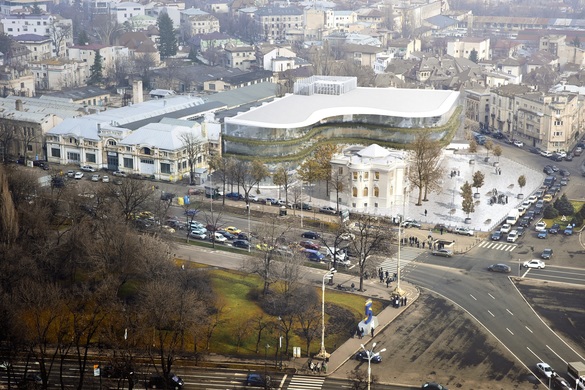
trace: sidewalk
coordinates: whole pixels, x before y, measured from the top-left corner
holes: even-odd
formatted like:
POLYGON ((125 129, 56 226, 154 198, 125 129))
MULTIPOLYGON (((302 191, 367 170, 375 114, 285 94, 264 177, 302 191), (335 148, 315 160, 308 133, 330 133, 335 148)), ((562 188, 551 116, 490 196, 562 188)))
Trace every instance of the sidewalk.
MULTIPOLYGON (((407 300, 407 304, 396 309, 390 305, 385 308, 381 313, 374 313, 378 320, 378 325, 375 336, 373 338, 369 335, 365 335, 362 339, 355 337, 350 338, 335 350, 331 354, 329 361, 326 375, 330 375, 334 373, 347 361, 354 358, 356 353, 361 349, 362 343, 366 349, 370 347, 372 342, 376 341, 376 334, 382 333, 387 328, 389 324, 409 307, 420 295, 419 290, 414 286, 401 280, 401 288, 405 293, 407 300)), ((354 293, 368 297, 372 296, 372 290, 380 290, 378 296, 389 295, 388 291, 383 284, 374 283, 373 285, 368 285, 368 289, 364 292, 357 291, 354 293)))

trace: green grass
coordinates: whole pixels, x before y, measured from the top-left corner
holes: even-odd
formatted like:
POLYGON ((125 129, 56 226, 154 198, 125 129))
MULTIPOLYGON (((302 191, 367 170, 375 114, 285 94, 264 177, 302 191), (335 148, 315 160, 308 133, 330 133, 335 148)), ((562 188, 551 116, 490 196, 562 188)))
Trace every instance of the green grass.
MULTIPOLYGON (((562 220, 563 216, 558 216, 557 218, 553 219, 541 219, 547 224, 547 228, 550 228, 554 223, 558 223, 560 225, 561 229, 564 229, 568 223, 570 223, 572 219, 572 216, 567 216, 565 221, 562 220)), ((570 202, 573 206, 575 212, 578 212, 585 203, 585 201, 570 200, 570 202)), ((583 226, 576 226, 575 229, 579 229, 583 226)))
MULTIPOLYGON (((263 346, 267 344, 274 346, 278 343, 279 330, 274 327, 267 327, 262 334, 259 354, 255 353, 256 344, 258 333, 255 327, 255 320, 263 316, 268 320, 278 322, 277 318, 266 315, 254 298, 258 295, 262 288, 262 280, 256 276, 225 270, 214 270, 209 273, 221 313, 219 317, 221 325, 216 328, 212 339, 210 352, 220 354, 254 356, 262 357, 265 352, 263 346), (237 332, 242 329, 247 329, 246 334, 238 351, 236 347, 237 341, 237 332)), ((354 318, 354 326, 363 318, 365 297, 327 289, 326 294, 326 305, 334 305, 351 313, 354 318)), ((331 350, 345 341, 349 334, 349 330, 326 336, 326 349, 331 350)), ((289 347, 289 354, 293 346, 300 346, 304 357, 306 355, 305 340, 293 333, 289 347)), ((374 300, 373 305, 374 314, 379 313, 385 305, 384 301, 374 300)), ((311 343, 311 353, 317 353, 320 347, 320 337, 316 337, 311 343)), ((315 289, 320 297, 322 289, 315 287, 306 287, 315 289)), ((274 354, 274 348, 268 352, 274 354)), ((330 316, 326 315, 326 322, 330 316)))

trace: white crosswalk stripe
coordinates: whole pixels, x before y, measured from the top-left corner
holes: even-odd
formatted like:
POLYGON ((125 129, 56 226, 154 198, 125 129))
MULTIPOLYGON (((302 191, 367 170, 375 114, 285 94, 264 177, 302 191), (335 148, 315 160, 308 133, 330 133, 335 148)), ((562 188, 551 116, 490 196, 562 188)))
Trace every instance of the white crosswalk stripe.
MULTIPOLYGON (((416 248, 402 246, 401 248, 400 259, 400 265, 401 271, 407 266, 421 254, 424 250, 416 248)), ((380 266, 384 271, 388 270, 391 276, 397 269, 398 264, 398 260, 397 253, 394 253, 393 258, 388 258, 381 263, 380 266)))
POLYGON ((512 243, 503 243, 491 241, 482 241, 478 246, 479 248, 498 250, 511 252, 516 249, 517 245, 512 243))
POLYGON ((290 383, 287 388, 289 390, 315 389, 321 389, 325 380, 325 377, 309 376, 304 376, 294 375, 292 378, 290 383))

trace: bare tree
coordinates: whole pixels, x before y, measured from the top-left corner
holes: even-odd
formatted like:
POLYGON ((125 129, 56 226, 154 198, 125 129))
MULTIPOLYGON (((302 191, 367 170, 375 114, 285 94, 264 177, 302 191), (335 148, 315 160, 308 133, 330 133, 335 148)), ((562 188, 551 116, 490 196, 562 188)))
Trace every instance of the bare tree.
MULTIPOLYGON (((227 184, 236 162, 233 158, 227 158, 220 155, 215 155, 210 157, 209 164, 210 170, 218 175, 221 181, 223 194, 226 194, 226 188, 227 184)), ((225 195, 222 200, 222 204, 225 205, 225 195)))
POLYGON ((186 152, 190 171, 190 184, 193 184, 195 175, 195 169, 201 161, 203 155, 206 154, 206 144, 202 138, 197 136, 194 132, 185 132, 180 135, 180 139, 182 142, 186 152))
POLYGON ((438 189, 442 174, 442 171, 439 163, 441 155, 441 147, 439 143, 431 139, 431 132, 425 131, 416 136, 410 152, 410 166, 408 178, 411 184, 415 187, 419 189, 419 193, 418 200, 416 204, 418 206, 422 205, 424 190, 424 200, 427 200, 427 192, 438 189))
POLYGON ((301 311, 296 314, 296 318, 300 328, 298 332, 300 336, 302 336, 306 343, 307 356, 310 357, 310 349, 312 341, 319 336, 320 332, 321 309, 319 299, 310 299, 304 303, 306 303, 305 310, 301 311))
MULTIPOLYGON (((358 367, 356 367, 349 373, 347 378, 350 384, 350 390, 366 390, 368 387, 368 373, 362 370, 358 367)), ((373 375, 370 375, 370 379, 371 385, 373 385, 378 382, 377 376, 373 375)))
POLYGON ((131 72, 132 66, 127 56, 118 56, 112 61, 108 64, 104 70, 104 74, 105 78, 107 84, 111 84, 117 86, 126 86, 128 83, 128 78, 131 72))
POLYGON ((115 188, 112 188, 112 199, 119 205, 121 213, 124 215, 127 223, 133 219, 133 215, 141 209, 141 208, 146 206, 153 195, 153 189, 149 184, 136 179, 128 178, 123 178, 120 185, 115 188))
POLYGON ((0 165, 0 246, 4 246, 9 249, 14 243, 18 237, 19 225, 17 211, 13 201, 12 196, 9 190, 8 180, 4 172, 4 168, 0 165))
POLYGON ((114 15, 108 14, 102 15, 94 15, 94 29, 96 33, 100 39, 102 44, 107 45, 113 44, 115 39, 120 32, 122 32, 122 27, 117 21, 114 15))
POLYGON ((51 22, 49 27, 49 31, 48 35, 50 39, 54 49, 54 53, 55 57, 61 57, 63 53, 61 51, 65 48, 66 44, 72 37, 72 26, 56 19, 51 22))
POLYGON ((363 282, 368 266, 372 265, 372 255, 388 255, 390 250, 388 243, 393 240, 388 235, 389 228, 381 226, 377 218, 365 215, 359 215, 355 221, 354 227, 352 230, 354 236, 350 236, 350 248, 355 254, 357 258, 357 264, 360 280, 359 290, 363 291, 363 282))
POLYGON ((344 174, 338 169, 332 172, 331 177, 330 184, 332 189, 336 195, 336 209, 338 213, 339 211, 340 194, 344 193, 349 187, 347 184, 348 180, 348 176, 344 174))
POLYGON ((255 160, 251 161, 241 162, 238 165, 240 169, 237 169, 238 175, 238 184, 244 192, 244 196, 246 204, 249 205, 249 201, 250 191, 256 186, 260 183, 260 181, 269 176, 268 170, 264 164, 259 160, 255 160))
POLYGON ((288 164, 284 165, 280 164, 277 168, 273 175, 272 179, 274 184, 282 188, 284 192, 286 205, 288 203, 288 197, 289 187, 291 183, 292 176, 289 172, 289 168, 288 164))
POLYGON ((0 151, 2 158, 2 162, 6 163, 12 151, 11 149, 16 136, 16 128, 12 121, 2 118, 0 121, 0 151))

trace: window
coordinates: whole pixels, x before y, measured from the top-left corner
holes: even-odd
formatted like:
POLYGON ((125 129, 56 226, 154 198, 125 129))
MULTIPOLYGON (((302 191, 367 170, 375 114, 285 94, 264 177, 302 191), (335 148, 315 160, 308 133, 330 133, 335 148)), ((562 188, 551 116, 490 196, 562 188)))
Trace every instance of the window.
POLYGON ((357 180, 358 178, 358 174, 357 172, 353 172, 353 180, 357 180))
POLYGON ((27 147, 27 151, 32 151, 33 149, 32 145, 28 144, 27 147))
POLYGON ((87 161, 92 163, 96 163, 96 155, 92 153, 87 153, 86 155, 86 159, 87 161))
POLYGON ((375 173, 374 171, 374 176, 375 180, 379 180, 380 176, 380 173, 376 171, 375 173))
POLYGON ((69 163, 79 163, 80 161, 80 155, 79 153, 71 152, 67 152, 67 159, 69 163))
POLYGON ((379 189, 378 187, 374 187, 373 193, 375 197, 379 197, 379 189))
POLYGON ((51 148, 51 154, 53 157, 57 157, 60 158, 61 156, 60 149, 58 148, 51 148))
POLYGON ((364 179, 367 180, 369 179, 369 172, 364 172, 364 179))
POLYGON ((116 146, 116 141, 114 140, 108 140, 108 145, 111 146, 116 146))
POLYGON ((353 187, 352 190, 352 195, 353 197, 357 197, 358 196, 358 192, 357 187, 353 187))
POLYGON ((131 158, 124 158, 123 160, 123 164, 124 168, 134 169, 133 168, 133 159, 131 158))
POLYGON ((170 174, 171 172, 171 165, 167 163, 160 163, 161 174, 162 173, 166 174, 170 174))
POLYGON ((363 190, 363 195, 364 197, 368 196, 368 187, 365 187, 363 190))

